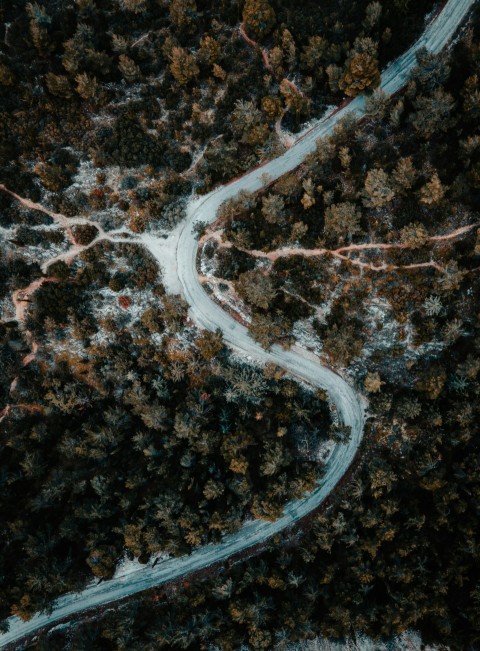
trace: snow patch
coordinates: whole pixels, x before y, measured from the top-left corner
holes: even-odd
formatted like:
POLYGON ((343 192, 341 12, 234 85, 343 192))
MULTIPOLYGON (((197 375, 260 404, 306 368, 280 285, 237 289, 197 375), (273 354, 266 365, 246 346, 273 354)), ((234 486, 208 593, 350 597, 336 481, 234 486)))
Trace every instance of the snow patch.
POLYGON ((166 290, 171 293, 177 294, 181 293, 182 289, 177 271, 177 257, 176 253, 178 244, 178 240, 183 227, 182 224, 178 224, 170 233, 164 233, 163 235, 144 233, 139 237, 139 242, 146 247, 158 263, 162 273, 162 280, 166 290))
POLYGON ((440 648, 448 651, 448 647, 424 645, 420 636, 417 632, 411 631, 407 631, 385 642, 375 641, 362 634, 356 634, 355 640, 349 638, 342 642, 334 641, 320 637, 313 640, 303 641, 291 644, 286 647, 288 651, 440 651, 440 648))
POLYGON ((323 442, 319 445, 316 456, 317 460, 323 464, 327 462, 336 446, 336 444, 331 440, 323 442))
POLYGON ((130 559, 124 556, 121 561, 117 564, 113 578, 114 579, 124 578, 136 573, 144 567, 156 565, 160 562, 170 558, 170 554, 164 552, 152 556, 147 563, 140 563, 138 558, 130 559))

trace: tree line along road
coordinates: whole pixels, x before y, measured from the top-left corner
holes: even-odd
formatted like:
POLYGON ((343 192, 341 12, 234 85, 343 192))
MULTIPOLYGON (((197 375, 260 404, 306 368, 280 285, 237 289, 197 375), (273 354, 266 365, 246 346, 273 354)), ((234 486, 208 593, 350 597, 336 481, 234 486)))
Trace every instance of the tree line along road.
MULTIPOLYGON (((28 622, 14 617, 7 619, 8 631, 0 635, 0 648, 4 648, 59 622, 74 618, 82 612, 103 606, 202 569, 260 543, 298 521, 322 503, 344 475, 354 458, 363 437, 365 409, 362 399, 342 378, 324 366, 311 354, 297 346, 287 351, 276 345, 267 352, 250 338, 246 328, 235 320, 208 297, 201 287, 196 270, 197 240, 191 229, 197 222, 214 222, 219 206, 225 201, 236 196, 241 190, 256 192, 299 165, 315 148, 317 140, 330 134, 337 123, 349 112, 358 119, 366 114, 365 99, 362 95, 318 122, 307 132, 301 135, 283 155, 255 169, 238 179, 189 204, 186 219, 171 238, 175 250, 175 266, 178 285, 189 304, 191 318, 200 327, 212 330, 221 329, 226 343, 258 364, 275 363, 296 378, 326 390, 342 422, 351 428, 350 441, 335 447, 325 467, 324 476, 314 491, 286 505, 283 516, 274 522, 258 521, 247 522, 238 532, 224 537, 221 543, 197 548, 189 555, 142 566, 130 574, 90 586, 78 593, 69 593, 58 599, 51 614, 37 613, 28 622)), ((475 0, 448 0, 443 9, 428 26, 416 43, 383 71, 380 87, 388 96, 404 87, 416 63, 415 53, 421 46, 436 54, 446 46, 466 17, 475 0)), ((164 261, 151 237, 145 244, 163 265, 164 261)))

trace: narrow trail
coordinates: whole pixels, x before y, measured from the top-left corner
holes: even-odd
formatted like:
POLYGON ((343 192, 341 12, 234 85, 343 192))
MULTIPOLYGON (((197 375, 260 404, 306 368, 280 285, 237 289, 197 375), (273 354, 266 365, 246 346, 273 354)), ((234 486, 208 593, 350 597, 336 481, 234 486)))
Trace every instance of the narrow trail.
MULTIPOLYGON (((287 247, 269 252, 241 247, 235 248, 254 257, 275 261, 283 257, 299 256, 312 257, 330 256, 371 271, 381 271, 404 270, 422 268, 433 268, 440 272, 445 272, 445 268, 433 260, 405 265, 397 265, 386 263, 378 265, 348 257, 345 253, 356 251, 381 250, 390 250, 397 249, 404 250, 417 248, 415 244, 403 243, 366 243, 364 244, 353 244, 340 247, 336 249, 319 248, 309 249, 298 247, 287 247)), ((479 224, 471 224, 459 228, 447 234, 428 237, 425 243, 431 243, 442 242, 454 239, 468 232, 479 224)), ((223 240, 221 229, 212 233, 208 233, 201 238, 199 243, 203 245, 210 241, 215 241, 220 248, 232 248, 232 242, 223 240)))
MULTIPOLYGON (((70 218, 54 212, 40 204, 23 197, 8 189, 4 184, 0 184, 0 190, 5 192, 14 198, 23 206, 29 209, 39 211, 50 216, 55 222, 65 229, 68 238, 72 245, 69 249, 45 261, 41 266, 42 273, 46 273, 49 267, 56 262, 65 261, 69 264, 80 254, 103 241, 108 241, 114 243, 139 243, 141 238, 132 236, 131 232, 125 227, 106 232, 98 222, 88 218, 70 218), (78 243, 72 230, 72 226, 87 225, 95 227, 99 233, 90 243, 84 244, 78 243)), ((32 282, 29 286, 15 291, 13 295, 17 321, 23 322, 25 317, 25 307, 19 307, 19 295, 27 294, 31 297, 36 289, 40 287, 44 282, 53 280, 48 278, 42 278, 32 282)))
POLYGON ((256 50, 260 50, 264 64, 267 71, 274 75, 274 72, 269 59, 268 52, 265 48, 261 48, 257 42, 252 39, 246 34, 243 23, 239 26, 239 32, 241 36, 249 46, 256 50))
MULTIPOLYGON (((265 68, 272 76, 278 78, 271 64, 269 56, 268 51, 265 47, 261 47, 257 42, 252 39, 246 34, 245 29, 243 23, 239 26, 239 34, 248 45, 253 49, 257 51, 261 52, 262 57, 265 68)), ((305 93, 293 82, 285 77, 282 81, 289 86, 290 86, 294 93, 301 95, 302 97, 306 97, 305 93)))
MULTIPOLYGON (((55 213, 42 205, 25 198, 8 189, 4 184, 0 184, 0 191, 6 192, 26 208, 40 211, 50 216, 55 222, 65 229, 72 246, 64 252, 48 259, 41 265, 41 269, 44 274, 48 274, 48 268, 56 262, 61 261, 71 264, 75 257, 103 241, 109 241, 114 243, 123 242, 139 242, 136 238, 123 236, 131 233, 125 228, 120 228, 106 233, 99 223, 85 218, 69 218, 59 213, 55 213), (76 225, 92 225, 97 229, 98 235, 88 244, 77 244, 71 227, 76 225)), ((15 312, 15 319, 23 329, 26 340, 30 346, 30 353, 23 358, 22 362, 24 367, 35 360, 39 347, 32 334, 25 326, 29 306, 36 291, 46 283, 58 282, 55 277, 45 275, 32 281, 28 286, 15 290, 12 295, 12 300, 15 312)), ((0 413, 0 422, 6 418, 15 405, 7 404, 0 413)), ((16 378, 9 389, 11 394, 16 385, 16 378)), ((27 409, 29 405, 19 405, 27 409)))
POLYGON ((54 212, 38 203, 22 197, 9 189, 4 184, 0 184, 0 190, 5 192, 17 200, 23 207, 33 210, 37 210, 49 216, 57 223, 66 228, 69 233, 70 231, 70 226, 75 225, 83 225, 91 223, 87 218, 68 218, 62 214, 54 212))
MULTIPOLYGON (((225 536, 219 544, 201 546, 187 556, 172 558, 144 566, 128 575, 91 585, 79 593, 70 593, 59 597, 51 614, 37 613, 27 622, 11 616, 7 621, 9 631, 0 635, 0 647, 4 648, 59 622, 73 619, 78 615, 197 571, 261 543, 299 521, 324 501, 342 478, 355 457, 363 436, 365 417, 365 405, 359 395, 342 378, 319 362, 316 356, 297 346, 287 351, 275 345, 267 352, 251 340, 245 327, 228 315, 204 293, 196 272, 196 259, 198 243, 191 229, 200 222, 214 222, 221 203, 243 191, 256 192, 300 164, 315 148, 317 139, 329 135, 347 112, 359 119, 366 114, 364 97, 357 97, 328 116, 298 138, 293 146, 282 155, 196 201, 190 203, 185 221, 175 232, 170 243, 175 249, 176 274, 175 289, 179 288, 190 305, 190 316, 198 326, 210 329, 222 328, 225 342, 258 364, 275 363, 295 378, 326 390, 337 411, 340 421, 352 428, 349 443, 336 445, 325 467, 324 476, 312 492, 286 505, 282 517, 273 522, 248 521, 238 532, 225 536)), ((416 62, 415 53, 421 46, 437 53, 451 40, 476 0, 448 0, 443 9, 429 25, 419 40, 403 55, 389 66, 382 75, 381 87, 388 96, 404 87, 416 62)), ((163 266, 162 249, 152 237, 141 240, 163 266)))

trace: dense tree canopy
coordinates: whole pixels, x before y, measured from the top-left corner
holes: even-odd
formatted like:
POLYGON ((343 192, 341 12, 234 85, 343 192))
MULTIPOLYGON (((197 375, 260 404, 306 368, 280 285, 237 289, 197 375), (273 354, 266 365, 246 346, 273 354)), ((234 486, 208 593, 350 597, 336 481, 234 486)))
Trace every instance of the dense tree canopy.
POLYGON ((200 194, 285 150, 288 134, 335 102, 366 92, 369 115, 359 126, 347 119, 302 165, 257 195, 243 194, 220 209, 219 233, 205 232, 200 263, 210 271, 204 288, 227 296, 250 322, 250 332, 262 345, 306 343, 333 366, 343 367, 360 392, 368 393, 370 421, 357 466, 325 508, 295 530, 277 537, 258 556, 216 569, 214 574, 156 590, 67 633, 59 630, 32 643, 37 650, 92 649, 285 649, 287 643, 319 635, 341 639, 357 631, 384 639, 410 627, 420 630, 426 642, 446 643, 454 651, 472 651, 480 645, 478 408, 480 147, 479 16, 477 10, 449 56, 419 51, 413 77, 404 92, 388 100, 377 88, 380 68, 409 45, 435 4, 431 1, 301 0, 293 6, 289 0, 95 0, 22 2, 0 4, 0 181, 20 195, 48 207, 41 212, 0 191, 0 303, 6 317, 0 324, 0 618, 15 613, 25 618, 94 578, 109 579, 124 556, 144 561, 162 552, 177 556, 239 527, 246 518, 277 519, 286 501, 304 494, 321 474, 324 443, 349 434, 331 422, 325 395, 294 383, 278 367, 255 368, 226 351, 220 333, 200 332, 188 321, 186 302, 178 295, 166 295, 155 262, 133 238, 178 224, 192 190, 200 194))

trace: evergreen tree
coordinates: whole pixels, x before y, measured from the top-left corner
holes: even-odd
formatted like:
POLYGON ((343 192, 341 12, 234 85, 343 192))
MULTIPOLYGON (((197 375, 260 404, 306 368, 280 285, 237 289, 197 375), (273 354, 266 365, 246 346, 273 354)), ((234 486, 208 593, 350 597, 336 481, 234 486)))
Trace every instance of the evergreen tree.
POLYGON ((127 82, 131 82, 138 81, 141 76, 141 72, 139 67, 131 58, 124 54, 120 54, 119 59, 119 67, 120 71, 127 82))
POLYGON ((347 96, 354 97, 363 93, 368 89, 378 86, 380 79, 380 71, 378 65, 378 61, 373 55, 366 52, 357 52, 351 58, 347 64, 346 70, 339 82, 340 89, 344 91, 347 96))
POLYGON ((186 85, 199 75, 200 70, 196 62, 196 58, 183 48, 179 47, 174 47, 172 51, 171 58, 170 70, 177 82, 181 85, 186 85))
POLYGON ((275 23, 276 17, 273 9, 267 0, 246 0, 242 14, 243 22, 248 33, 254 38, 262 38, 270 33, 275 23))
POLYGON ((394 198, 395 194, 391 186, 388 174, 382 168, 374 168, 368 172, 365 180, 364 193, 365 196, 363 200, 364 205, 371 208, 382 208, 394 198))

